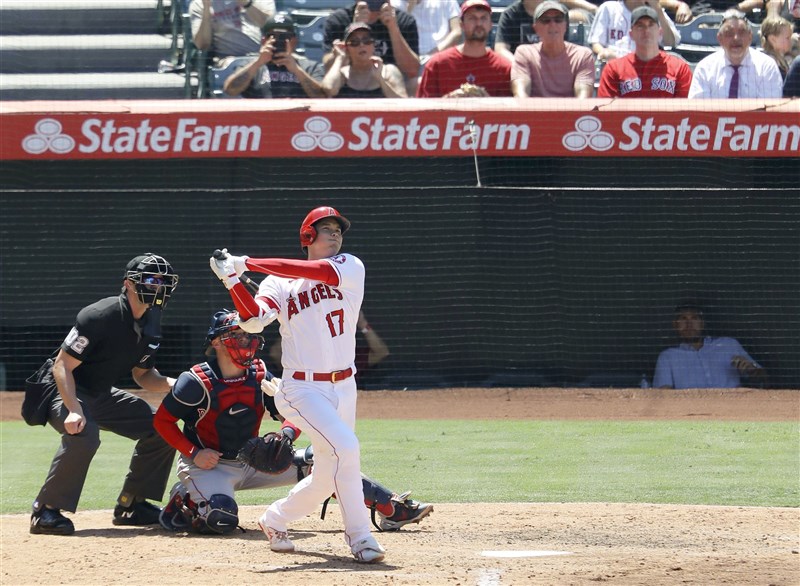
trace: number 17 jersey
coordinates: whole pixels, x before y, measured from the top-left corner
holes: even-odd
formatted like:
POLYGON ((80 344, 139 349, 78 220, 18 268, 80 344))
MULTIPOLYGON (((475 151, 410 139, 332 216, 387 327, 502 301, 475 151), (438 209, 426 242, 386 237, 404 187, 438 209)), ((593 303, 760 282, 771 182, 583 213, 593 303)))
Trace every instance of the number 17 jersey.
POLYGON ((340 254, 324 260, 330 264, 339 277, 339 283, 335 286, 304 278, 286 278, 269 275, 263 280, 259 288, 258 297, 268 298, 278 309, 278 320, 280 325, 282 364, 284 369, 325 373, 346 369, 354 365, 355 355, 355 339, 358 317, 364 295, 365 268, 361 260, 351 254, 340 254))

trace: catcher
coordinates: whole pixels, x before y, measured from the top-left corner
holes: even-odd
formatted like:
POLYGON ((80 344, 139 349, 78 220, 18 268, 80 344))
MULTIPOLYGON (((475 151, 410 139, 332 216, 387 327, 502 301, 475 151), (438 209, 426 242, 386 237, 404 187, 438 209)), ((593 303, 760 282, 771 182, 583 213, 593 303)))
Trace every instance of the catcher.
MULTIPOLYGON (((209 534, 227 534, 239 527, 238 508, 234 491, 241 490, 293 485, 310 472, 313 456, 310 448, 295 450, 292 443, 302 432, 288 421, 283 421, 280 432, 258 436, 263 416, 268 412, 273 419, 282 421, 271 396, 279 381, 267 370, 263 361, 255 357, 265 342, 260 335, 250 334, 239 328, 238 312, 224 309, 214 314, 205 342, 205 353, 210 359, 181 374, 171 392, 165 397, 154 418, 154 427, 168 443, 181 453, 176 467, 180 481, 172 489, 169 501, 160 514, 159 520, 164 529, 209 534), (183 432, 178 426, 179 419, 184 422, 183 432)), ((365 503, 373 512, 373 522, 379 530, 397 530, 408 523, 417 523, 433 511, 433 506, 411 500, 408 493, 399 495, 363 476, 365 503)))

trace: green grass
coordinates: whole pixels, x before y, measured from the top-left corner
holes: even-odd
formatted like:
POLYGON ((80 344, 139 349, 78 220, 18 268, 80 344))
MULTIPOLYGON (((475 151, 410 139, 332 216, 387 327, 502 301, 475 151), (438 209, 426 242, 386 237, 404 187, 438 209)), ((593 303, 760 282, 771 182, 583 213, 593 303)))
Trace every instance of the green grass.
MULTIPOLYGON (((358 432, 362 445, 362 471, 396 491, 412 489, 419 499, 434 502, 637 502, 685 504, 799 507, 800 503, 800 428, 797 422, 780 423, 655 421, 649 422, 577 421, 412 421, 406 420, 359 420, 358 432)), ((0 423, 0 514, 27 512, 44 479, 60 438, 51 428, 29 427, 21 422, 0 423)), ((107 509, 113 506, 125 474, 134 442, 103 432, 101 447, 93 462, 80 505, 80 509, 107 509)), ((266 504, 286 494, 287 488, 241 492, 237 500, 241 504, 266 504)), ((302 436, 297 445, 306 445, 302 436)))

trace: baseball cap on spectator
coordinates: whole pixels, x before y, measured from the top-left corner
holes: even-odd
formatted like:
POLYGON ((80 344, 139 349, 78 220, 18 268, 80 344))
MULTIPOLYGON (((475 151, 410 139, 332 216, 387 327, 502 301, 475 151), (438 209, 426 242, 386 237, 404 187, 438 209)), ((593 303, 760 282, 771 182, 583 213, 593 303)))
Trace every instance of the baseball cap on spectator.
POLYGON ((463 18, 464 14, 469 10, 473 8, 480 8, 485 10, 491 12, 491 7, 488 0, 465 0, 460 9, 460 17, 463 18))
POLYGON ((654 9, 650 7, 645 5, 646 6, 640 6, 633 10, 631 14, 631 27, 640 19, 644 17, 648 17, 658 24, 658 15, 654 9))
POLYGON ((268 19, 261 29, 263 34, 267 35, 275 30, 290 31, 296 35, 296 25, 290 15, 284 12, 277 12, 275 15, 268 19))
POLYGON ((343 41, 346 42, 351 35, 356 31, 363 30, 371 33, 371 27, 367 23, 363 22, 354 22, 347 27, 345 31, 343 41))
POLYGON ((546 0, 538 5, 535 10, 534 15, 534 22, 539 20, 547 11, 554 10, 560 12, 565 16, 568 16, 568 10, 565 5, 553 0, 546 0))

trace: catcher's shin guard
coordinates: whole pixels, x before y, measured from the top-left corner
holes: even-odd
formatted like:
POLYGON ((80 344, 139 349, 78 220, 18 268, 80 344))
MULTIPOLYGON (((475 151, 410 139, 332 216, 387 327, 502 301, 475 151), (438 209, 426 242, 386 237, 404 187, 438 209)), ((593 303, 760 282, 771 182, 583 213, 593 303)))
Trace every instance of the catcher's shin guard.
POLYGON ((371 510, 371 519, 373 524, 379 531, 383 530, 376 521, 376 512, 385 517, 391 517, 394 513, 395 507, 393 501, 394 493, 382 485, 362 474, 362 483, 365 500, 365 505, 371 510))

